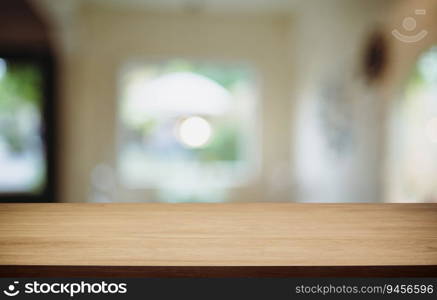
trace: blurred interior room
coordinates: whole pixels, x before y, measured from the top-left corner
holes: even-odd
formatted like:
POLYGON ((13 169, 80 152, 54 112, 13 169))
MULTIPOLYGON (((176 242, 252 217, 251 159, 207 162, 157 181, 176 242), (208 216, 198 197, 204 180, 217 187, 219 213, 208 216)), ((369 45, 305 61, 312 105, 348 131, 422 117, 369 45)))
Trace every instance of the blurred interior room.
POLYGON ((1 0, 0 5, 0 202, 394 202, 437 202, 437 2, 433 0, 310 0, 27 0, 1 0))

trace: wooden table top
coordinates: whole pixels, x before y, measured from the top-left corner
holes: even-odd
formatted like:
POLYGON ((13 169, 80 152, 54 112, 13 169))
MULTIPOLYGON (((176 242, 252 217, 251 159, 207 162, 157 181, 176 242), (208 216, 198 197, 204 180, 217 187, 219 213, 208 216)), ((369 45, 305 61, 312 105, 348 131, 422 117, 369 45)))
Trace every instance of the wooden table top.
POLYGON ((333 204, 251 203, 247 204, 0 204, 0 265, 41 265, 112 266, 338 266, 437 265, 437 204, 333 204))

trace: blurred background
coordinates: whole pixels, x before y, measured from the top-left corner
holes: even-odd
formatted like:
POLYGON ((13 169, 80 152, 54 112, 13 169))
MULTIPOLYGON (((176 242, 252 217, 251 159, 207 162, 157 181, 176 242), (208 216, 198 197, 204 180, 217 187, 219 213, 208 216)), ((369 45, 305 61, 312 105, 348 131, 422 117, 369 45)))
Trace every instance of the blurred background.
POLYGON ((433 0, 309 0, 3 0, 0 4, 0 202, 265 202, 437 202, 437 2, 433 0))

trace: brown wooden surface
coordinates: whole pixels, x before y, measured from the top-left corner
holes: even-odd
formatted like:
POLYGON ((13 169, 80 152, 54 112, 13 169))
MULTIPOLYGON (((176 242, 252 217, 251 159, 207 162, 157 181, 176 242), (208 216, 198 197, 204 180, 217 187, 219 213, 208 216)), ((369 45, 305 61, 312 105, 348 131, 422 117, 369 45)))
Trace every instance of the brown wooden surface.
POLYGON ((129 266, 329 266, 335 267, 348 266, 437 266, 437 205, 425 204, 253 204, 20 204, 0 204, 0 266, 129 266))

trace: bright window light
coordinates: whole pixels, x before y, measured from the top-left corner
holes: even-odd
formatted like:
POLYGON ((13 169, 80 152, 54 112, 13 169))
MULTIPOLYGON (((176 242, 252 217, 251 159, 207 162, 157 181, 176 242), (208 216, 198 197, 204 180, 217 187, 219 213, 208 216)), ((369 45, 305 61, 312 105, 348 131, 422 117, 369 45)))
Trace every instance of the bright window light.
POLYGON ((162 62, 148 63, 135 62, 126 65, 121 77, 121 88, 118 114, 119 118, 117 170, 122 185, 128 189, 153 191, 157 201, 172 202, 187 202, 224 201, 230 188, 244 184, 256 173, 254 169, 258 166, 256 120, 256 92, 253 71, 245 65, 212 63, 181 60, 171 60, 162 62))
POLYGON ((388 169, 387 202, 437 202, 437 103, 436 99, 437 91, 437 46, 433 46, 419 57, 411 76, 406 85, 405 92, 405 98, 399 101, 394 101, 395 105, 391 119, 388 160, 388 169))
POLYGON ((5 76, 7 69, 6 61, 4 59, 0 58, 0 80, 5 76))
POLYGON ((210 139, 212 134, 212 130, 211 126, 208 121, 201 117, 196 116, 187 118, 178 124, 178 137, 181 142, 185 145, 192 148, 200 148, 206 145, 210 139))

